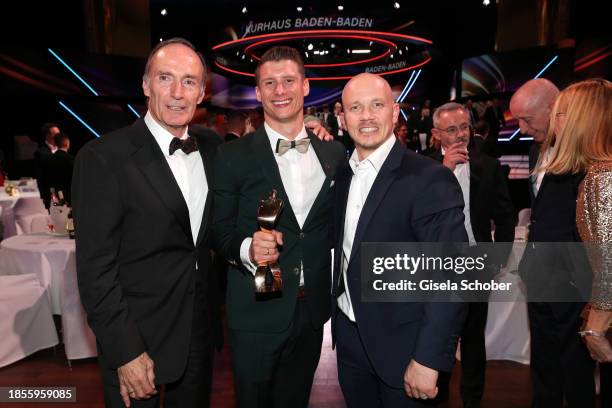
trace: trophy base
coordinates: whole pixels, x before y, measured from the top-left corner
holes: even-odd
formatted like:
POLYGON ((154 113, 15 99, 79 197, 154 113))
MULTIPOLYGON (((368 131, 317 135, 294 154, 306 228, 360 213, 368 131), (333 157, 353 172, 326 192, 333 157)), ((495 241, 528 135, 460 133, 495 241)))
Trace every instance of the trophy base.
POLYGON ((255 274, 255 294, 257 300, 264 300, 282 297, 282 282, 280 268, 278 263, 267 265, 259 265, 255 274))

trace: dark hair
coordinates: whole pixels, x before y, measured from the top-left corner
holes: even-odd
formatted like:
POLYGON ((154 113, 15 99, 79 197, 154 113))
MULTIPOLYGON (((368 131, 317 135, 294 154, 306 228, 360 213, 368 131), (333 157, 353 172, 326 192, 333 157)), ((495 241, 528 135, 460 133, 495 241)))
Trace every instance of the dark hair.
POLYGON ((63 133, 59 132, 61 133, 57 133, 54 137, 55 145, 59 148, 63 146, 63 142, 66 140, 70 141, 70 140, 67 134, 63 133))
POLYGON ((55 123, 50 122, 43 124, 40 129, 40 132, 43 137, 47 135, 50 131, 51 128, 56 127, 59 129, 59 126, 55 123))
POLYGON ((173 38, 159 42, 151 51, 147 59, 145 67, 143 76, 143 80, 147 81, 149 73, 151 66, 151 62, 156 53, 161 49, 167 46, 174 44, 180 44, 186 46, 197 54, 203 67, 203 84, 206 79, 206 63, 204 57, 195 47, 192 43, 185 39, 180 37, 175 37, 173 38))
POLYGON ((284 60, 289 60, 294 62, 297 64, 300 74, 305 78, 305 72, 304 63, 302 58, 300 54, 295 48, 284 46, 277 46, 269 49, 264 53, 259 61, 255 71, 255 79, 257 84, 259 81, 259 74, 261 66, 267 62, 271 62, 272 61, 276 62, 284 60))

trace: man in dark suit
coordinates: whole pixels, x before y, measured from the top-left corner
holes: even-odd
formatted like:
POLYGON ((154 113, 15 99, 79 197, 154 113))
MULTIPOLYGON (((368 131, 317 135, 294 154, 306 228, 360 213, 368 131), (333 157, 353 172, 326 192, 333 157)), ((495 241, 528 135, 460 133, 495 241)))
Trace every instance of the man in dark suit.
POLYGON ((502 127, 506 125, 503 111, 499 104, 497 99, 487 101, 485 111, 482 118, 489 123, 489 135, 486 140, 486 148, 490 155, 497 157, 501 156, 498 145, 497 145, 499 133, 502 127))
POLYGON ((50 206, 50 187, 48 178, 49 174, 49 163, 52 156, 57 150, 57 146, 55 144, 55 135, 61 132, 57 124, 53 123, 46 123, 40 128, 41 139, 39 142, 39 146, 34 153, 33 162, 33 173, 36 180, 41 197, 47 208, 50 206))
POLYGON ((71 196, 71 187, 74 162, 74 156, 67 152, 70 150, 70 140, 67 134, 63 133, 59 133, 55 135, 55 144, 57 147, 57 151, 49 158, 47 179, 48 181, 49 187, 53 187, 57 192, 62 191, 65 199, 68 203, 72 203, 71 196))
POLYGON ((246 115, 239 111, 231 111, 227 116, 227 134, 225 135, 224 142, 228 142, 240 138, 244 134, 246 125, 246 115))
POLYGON ((144 118, 127 127, 90 142, 77 154, 73 182, 73 207, 76 231, 76 252, 79 290, 89 323, 96 336, 106 405, 110 407, 159 407, 158 389, 164 387, 164 407, 205 407, 209 405, 213 344, 220 342, 220 326, 217 310, 215 278, 211 274, 211 259, 209 245, 209 218, 213 198, 209 191, 211 171, 210 162, 219 141, 215 135, 200 134, 196 140, 188 135, 188 126, 196 106, 203 98, 206 72, 203 58, 187 40, 176 38, 159 43, 150 53, 143 78, 143 90, 148 99, 148 111, 144 118))
MULTIPOLYGON (((463 211, 465 216, 465 226, 471 246, 481 242, 492 242, 491 229, 491 220, 495 225, 495 242, 513 242, 516 216, 508 190, 506 178, 498 160, 479 153, 472 148, 470 142, 470 124, 469 111, 460 104, 451 102, 437 108, 433 117, 432 137, 440 141, 441 150, 430 156, 441 163, 452 171, 460 184, 465 204, 463 211)), ((484 390, 486 364, 485 331, 488 309, 488 302, 473 302, 468 304, 468 312, 465 324, 461 332, 461 365, 462 371, 460 389, 464 407, 479 407, 484 390)), ((495 262, 504 262, 509 254, 509 246, 495 262)), ((449 376, 444 376, 441 388, 448 388, 449 376)), ((498 265, 488 265, 492 269, 499 269, 498 265)))
POLYGON ((393 129, 399 114, 399 106, 394 102, 389 84, 381 77, 371 74, 360 74, 349 81, 343 92, 346 125, 356 147, 349 163, 338 170, 335 199, 335 226, 334 273, 332 293, 332 331, 337 348, 339 381, 348 407, 397 407, 420 406, 422 400, 434 398, 437 393, 436 382, 440 371, 451 371, 457 342, 464 317, 464 306, 460 303, 378 303, 361 301, 361 242, 463 242, 467 240, 462 213, 463 202, 460 187, 450 171, 431 160, 406 149, 395 140, 393 129))
MULTIPOLYGON (((594 364, 578 333, 582 324, 581 314, 585 306, 584 302, 528 302, 531 348, 531 367, 533 387, 533 407, 562 407, 565 403, 569 407, 595 407, 594 364)), ((583 174, 554 175, 545 173, 538 165, 546 165, 551 151, 541 152, 540 147, 546 138, 550 123, 550 112, 559 92, 558 88, 547 79, 535 79, 527 82, 516 91, 510 102, 510 109, 514 117, 518 119, 521 133, 533 136, 535 142, 529 153, 531 210, 531 223, 529 227, 529 242, 580 242, 575 219, 577 194, 583 174)), ((567 259, 564 254, 549 254, 534 249, 534 243, 527 246, 519 267, 521 275, 526 282, 529 297, 550 291, 554 294, 574 293, 578 279, 574 274, 577 270, 572 259, 567 259), (544 269, 543 264, 549 271, 554 264, 554 276, 537 277, 544 269)))
POLYGON ((479 120, 480 119, 478 113, 476 109, 473 105, 473 103, 471 99, 466 100, 465 108, 467 109, 469 116, 471 125, 475 126, 476 124, 479 120))
POLYGON ((340 102, 336 102, 334 105, 333 113, 327 115, 326 119, 326 123, 331 133, 335 140, 342 142, 342 138, 344 130, 342 128, 341 123, 342 105, 340 102))
POLYGON ((330 130, 330 132, 334 139, 340 142, 344 145, 346 150, 350 153, 352 153, 354 146, 353 142, 350 137, 348 133, 344 128, 345 125, 343 124, 342 113, 343 110, 342 103, 338 101, 334 104, 334 108, 332 113, 327 116, 327 125, 330 130))
POLYGON ((226 300, 230 343, 232 350, 237 406, 242 407, 306 407, 320 354, 324 323, 329 319, 331 265, 330 252, 329 215, 336 168, 344 158, 344 148, 337 142, 323 143, 305 128, 303 121, 303 98, 310 91, 301 57, 295 49, 287 47, 274 47, 263 54, 255 74, 257 99, 263 104, 265 123, 254 134, 244 136, 237 141, 220 146, 215 163, 214 184, 215 198, 213 232, 215 249, 230 262, 226 300), (282 295, 269 299, 256 299, 254 281, 255 265, 278 260, 282 273, 282 295), (285 204, 275 229, 269 232, 259 231, 256 216, 260 201, 268 196, 273 188, 285 204))
POLYGON ((487 122, 483 120, 480 120, 475 123, 473 130, 473 135, 470 139, 470 144, 473 150, 483 154, 487 154, 486 148, 485 144, 489 134, 489 126, 487 122))

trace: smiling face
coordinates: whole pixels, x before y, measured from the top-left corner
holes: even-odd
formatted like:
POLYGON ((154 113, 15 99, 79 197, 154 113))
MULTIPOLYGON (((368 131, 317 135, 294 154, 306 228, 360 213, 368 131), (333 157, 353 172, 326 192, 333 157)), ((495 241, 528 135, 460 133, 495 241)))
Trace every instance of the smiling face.
POLYGON ((345 108, 344 117, 348 131, 355 144, 360 160, 364 159, 386 141, 392 134, 394 126, 397 122, 399 113, 399 106, 394 102, 389 84, 381 77, 371 74, 360 74, 349 81, 344 89, 342 99, 345 108))
POLYGON ((142 84, 144 93, 148 98, 148 109, 153 118, 165 129, 178 138, 183 135, 195 112, 197 104, 201 102, 204 96, 204 68, 198 55, 188 47, 182 44, 171 44, 158 50, 156 54, 152 57, 150 67, 142 84))
POLYGON ((261 65, 259 69, 258 82, 256 88, 256 96, 258 101, 262 103, 266 123, 274 129, 282 128, 289 124, 297 124, 303 122, 303 110, 304 98, 309 92, 309 84, 307 79, 302 75, 296 62, 287 59, 278 61, 268 61, 261 65))

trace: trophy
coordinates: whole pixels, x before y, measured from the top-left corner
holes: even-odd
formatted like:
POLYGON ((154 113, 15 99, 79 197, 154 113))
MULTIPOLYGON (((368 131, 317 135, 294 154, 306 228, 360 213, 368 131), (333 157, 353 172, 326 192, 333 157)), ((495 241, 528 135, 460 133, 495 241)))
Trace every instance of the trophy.
MULTIPOLYGON (((258 265, 255 275, 255 290, 256 294, 280 294, 282 288, 281 269, 277 262, 265 263, 258 265)), ((277 197, 277 192, 274 188, 267 198, 261 201, 257 214, 257 221, 261 229, 268 232, 273 230, 280 213, 283 207, 283 201, 277 197)))

